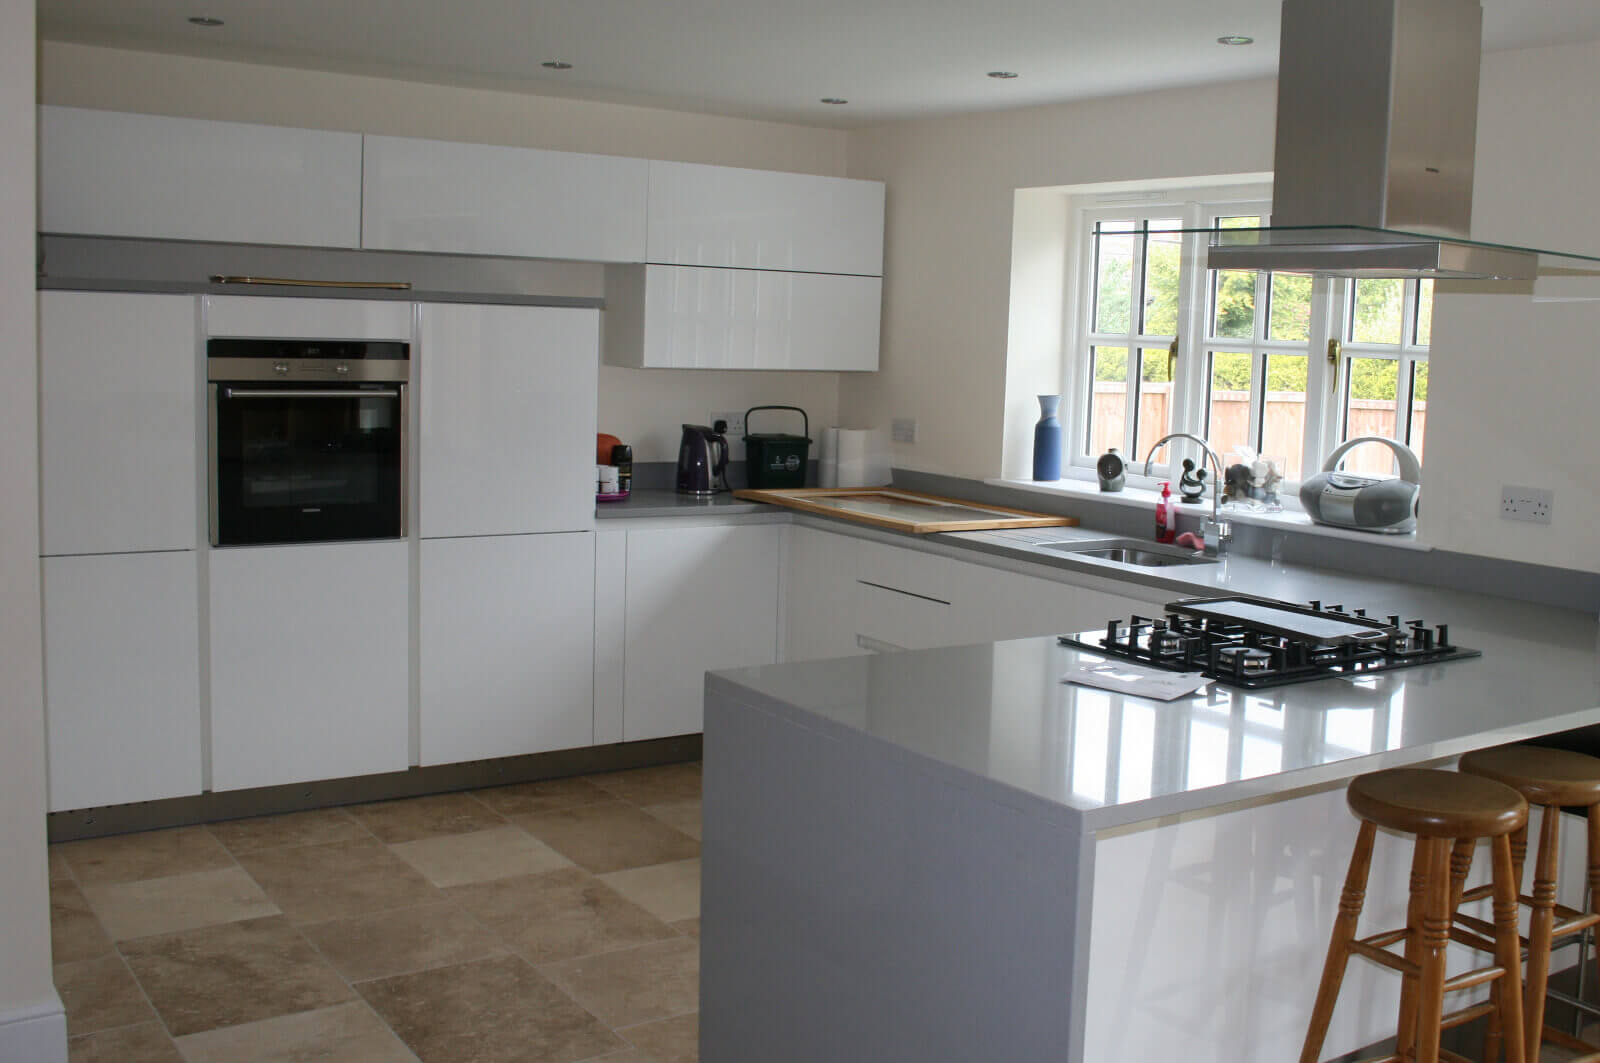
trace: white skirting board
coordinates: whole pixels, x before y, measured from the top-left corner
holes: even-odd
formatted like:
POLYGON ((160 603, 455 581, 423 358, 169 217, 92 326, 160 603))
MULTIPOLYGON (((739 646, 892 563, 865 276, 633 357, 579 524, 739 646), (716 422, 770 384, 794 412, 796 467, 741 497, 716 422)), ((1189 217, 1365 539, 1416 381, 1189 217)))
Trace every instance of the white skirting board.
POLYGON ((0 1012, 0 1063, 67 1063, 68 1055, 66 1019, 63 1004, 53 994, 50 999, 28 1007, 0 1012))

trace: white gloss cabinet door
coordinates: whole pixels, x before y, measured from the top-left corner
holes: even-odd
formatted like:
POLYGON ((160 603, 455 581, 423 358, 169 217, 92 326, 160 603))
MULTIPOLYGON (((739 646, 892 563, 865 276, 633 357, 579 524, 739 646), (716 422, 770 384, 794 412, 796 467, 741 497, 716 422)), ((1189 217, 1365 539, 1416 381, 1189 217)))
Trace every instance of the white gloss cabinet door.
POLYGON ((588 746, 593 744, 594 534, 569 533, 423 541, 420 550, 420 654, 421 762, 424 766, 588 746))
POLYGON ((413 352, 419 373, 420 435, 418 442, 420 533, 423 538, 584 530, 593 528, 599 311, 565 308, 428 304, 421 306, 419 350, 413 352))
POLYGON ((654 160, 649 165, 649 217, 647 261, 657 263, 872 275, 882 274, 885 185, 881 182, 654 160))
POLYGON ((799 525, 785 527, 784 576, 784 661, 812 660, 854 655, 867 651, 857 643, 854 619, 858 551, 861 540, 799 525))
POLYGON ((638 262, 644 259, 648 162, 641 159, 500 146, 377 136, 366 136, 362 244, 369 249, 458 253, 613 262, 638 262))
POLYGON ((410 636, 409 547, 402 541, 211 550, 209 557, 213 789, 219 791, 404 770, 409 762, 410 700, 409 663, 410 636))
POLYGON ((189 296, 45 291, 39 297, 42 552, 47 555, 194 549, 199 528, 199 409, 195 299, 189 296))
POLYGON ((629 529, 626 564, 626 635, 624 740, 631 741, 700 732, 703 727, 704 678, 706 671, 774 663, 777 651, 778 573, 782 525, 629 529))
POLYGON ((50 811, 57 811, 200 794, 202 787, 202 755, 198 569, 194 552, 48 558, 42 561, 50 811))
POLYGON ((40 108, 39 145, 40 230, 44 232, 186 240, 356 248, 360 240, 362 154, 359 134, 48 106, 40 108))
POLYGON ((649 368, 871 371, 878 368, 882 285, 880 277, 658 265, 613 268, 607 273, 607 360, 615 365, 649 368))

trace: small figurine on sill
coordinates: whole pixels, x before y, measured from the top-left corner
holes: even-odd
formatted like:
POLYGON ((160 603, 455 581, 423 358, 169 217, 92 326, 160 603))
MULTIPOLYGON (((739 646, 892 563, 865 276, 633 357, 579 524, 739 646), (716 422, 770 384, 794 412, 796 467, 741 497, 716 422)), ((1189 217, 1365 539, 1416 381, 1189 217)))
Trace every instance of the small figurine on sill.
POLYGON ((1182 471, 1179 482, 1180 500, 1185 503, 1197 503, 1202 500, 1205 488, 1206 469, 1197 467, 1193 460, 1185 458, 1182 462, 1182 471))

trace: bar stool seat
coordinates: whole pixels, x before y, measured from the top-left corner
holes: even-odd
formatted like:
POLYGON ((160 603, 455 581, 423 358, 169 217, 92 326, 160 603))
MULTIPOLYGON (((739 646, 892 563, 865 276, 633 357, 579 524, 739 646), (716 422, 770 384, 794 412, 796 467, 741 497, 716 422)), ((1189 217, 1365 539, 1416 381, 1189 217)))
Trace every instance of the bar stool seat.
MULTIPOLYGON (((1526 948, 1525 1019, 1525 1057, 1536 1061, 1541 1043, 1547 1041, 1588 1054, 1578 1062, 1600 1060, 1600 1047, 1544 1024, 1550 957, 1554 942, 1600 925, 1600 758, 1566 750, 1526 745, 1509 745, 1465 754, 1460 761, 1460 771, 1512 787, 1543 811, 1530 894, 1519 899, 1530 911, 1526 948), (1559 860, 1559 812, 1564 805, 1587 808, 1587 885, 1591 896, 1588 913, 1556 903, 1559 860)), ((1454 938, 1483 950, 1490 942, 1470 932, 1485 933, 1489 924, 1456 911, 1454 938)), ((1510 837, 1514 873, 1520 885, 1528 831, 1525 825, 1510 837)), ((1453 868, 1457 901, 1481 898, 1485 890, 1460 891, 1466 868, 1453 868)), ((1576 998, 1555 994, 1576 1005, 1576 998)), ((1580 1010, 1594 1012, 1592 1006, 1580 1005, 1580 1010)))
POLYGON ((1575 806, 1590 807, 1600 803, 1600 758, 1566 750, 1527 745, 1511 745, 1467 753, 1460 758, 1460 771, 1494 780, 1518 790, 1530 803, 1548 806, 1575 806))
POLYGON ((1402 978, 1395 1051, 1383 1063, 1427 1063, 1463 1059, 1439 1046, 1443 1029, 1487 1014, 1496 1051, 1504 1041, 1506 1063, 1526 1063, 1524 1051, 1520 943, 1517 931, 1517 898, 1509 836, 1526 828, 1528 802, 1514 789, 1487 778, 1439 770, 1398 769, 1359 776, 1347 788, 1347 803, 1361 821, 1300 1059, 1302 1063, 1318 1063, 1350 956, 1357 955, 1400 973, 1402 978), (1493 965, 1445 978, 1446 948, 1452 936, 1452 915, 1466 869, 1456 878, 1461 847, 1482 836, 1490 838, 1493 857, 1493 965), (1357 938, 1356 932, 1365 897, 1376 831, 1382 827, 1415 835, 1406 927, 1357 938), (1443 1013, 1445 993, 1490 984, 1490 1001, 1443 1013))

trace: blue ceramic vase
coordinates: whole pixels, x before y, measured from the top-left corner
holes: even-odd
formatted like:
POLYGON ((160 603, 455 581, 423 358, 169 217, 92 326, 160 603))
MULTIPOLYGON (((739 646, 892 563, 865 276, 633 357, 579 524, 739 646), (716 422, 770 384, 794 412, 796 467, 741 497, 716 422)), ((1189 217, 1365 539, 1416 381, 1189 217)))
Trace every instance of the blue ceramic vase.
POLYGON ((1033 479, 1040 481, 1055 481, 1061 479, 1062 427, 1058 418, 1058 411, 1061 395, 1039 395, 1038 399, 1041 409, 1041 416, 1035 427, 1033 457, 1033 479))

